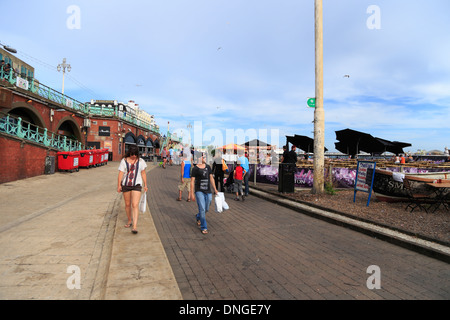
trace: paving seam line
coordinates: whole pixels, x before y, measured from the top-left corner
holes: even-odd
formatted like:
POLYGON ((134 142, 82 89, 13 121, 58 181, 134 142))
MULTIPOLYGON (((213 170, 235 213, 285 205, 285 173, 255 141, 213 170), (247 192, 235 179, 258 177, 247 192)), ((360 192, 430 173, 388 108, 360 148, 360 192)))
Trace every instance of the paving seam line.
POLYGON ((91 300, 104 300, 106 294, 107 284, 112 254, 115 233, 117 221, 119 214, 119 209, 123 200, 122 194, 118 194, 115 199, 108 208, 95 246, 93 260, 98 262, 95 273, 94 283, 91 290, 89 298, 91 300))
POLYGON ((354 219, 306 205, 292 200, 282 199, 271 194, 257 189, 251 188, 251 193, 257 196, 278 204, 326 221, 339 225, 350 228, 356 231, 362 232, 378 238, 415 251, 438 259, 445 262, 450 263, 450 247, 433 242, 421 239, 393 230, 365 222, 354 219))

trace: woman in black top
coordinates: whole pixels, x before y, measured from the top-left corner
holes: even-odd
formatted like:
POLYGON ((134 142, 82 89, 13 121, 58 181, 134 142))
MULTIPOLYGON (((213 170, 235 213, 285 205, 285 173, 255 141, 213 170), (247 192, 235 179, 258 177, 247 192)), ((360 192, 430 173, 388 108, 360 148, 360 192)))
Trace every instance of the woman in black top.
POLYGON ((201 231, 204 235, 208 233, 207 227, 206 216, 206 212, 208 212, 212 199, 212 195, 211 186, 215 194, 219 193, 216 188, 212 174, 211 167, 206 164, 206 159, 205 155, 202 155, 198 162, 200 162, 192 169, 191 180, 191 199, 197 201, 199 211, 196 217, 197 219, 197 225, 200 226, 201 231), (193 196, 195 191, 195 197, 193 196))

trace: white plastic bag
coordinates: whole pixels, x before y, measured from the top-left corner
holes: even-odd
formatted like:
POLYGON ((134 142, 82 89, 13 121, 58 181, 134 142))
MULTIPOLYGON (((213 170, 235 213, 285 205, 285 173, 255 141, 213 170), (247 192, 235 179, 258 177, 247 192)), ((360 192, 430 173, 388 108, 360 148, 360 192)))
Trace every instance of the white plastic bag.
POLYGON ((222 211, 227 210, 230 208, 225 200, 225 197, 223 192, 218 192, 217 196, 216 194, 215 197, 215 211, 219 213, 224 212, 222 211))
POLYGON ((142 193, 139 203, 139 210, 143 213, 147 212, 146 211, 147 203, 146 196, 146 192, 142 192, 142 193))
POLYGON ((227 203, 225 199, 224 193, 223 192, 219 192, 219 196, 221 197, 222 201, 222 206, 223 210, 227 210, 229 209, 229 205, 227 203))
POLYGON ((214 198, 215 206, 215 211, 219 213, 223 212, 223 203, 221 195, 220 197, 220 192, 219 194, 215 195, 215 200, 214 198))

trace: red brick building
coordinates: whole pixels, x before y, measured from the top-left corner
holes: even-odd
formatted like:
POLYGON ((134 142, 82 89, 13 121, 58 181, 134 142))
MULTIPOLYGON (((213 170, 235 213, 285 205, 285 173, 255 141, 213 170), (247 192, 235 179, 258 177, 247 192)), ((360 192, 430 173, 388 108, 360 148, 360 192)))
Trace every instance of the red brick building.
POLYGON ((4 79, 0 79, 0 159, 0 183, 22 179, 44 174, 49 163, 49 159, 53 159, 53 167, 57 170, 58 166, 56 154, 62 149, 61 145, 56 145, 47 141, 55 137, 62 142, 70 141, 71 150, 76 150, 92 148, 101 149, 105 148, 109 150, 109 161, 120 161, 130 144, 136 144, 144 155, 158 154, 160 137, 157 126, 151 126, 133 117, 120 115, 118 108, 115 112, 104 112, 105 116, 96 116, 96 111, 87 104, 68 102, 69 97, 63 96, 65 104, 55 102, 55 99, 46 98, 46 92, 42 93, 43 85, 35 92, 20 88, 4 79), (20 123, 21 132, 11 130, 20 123))

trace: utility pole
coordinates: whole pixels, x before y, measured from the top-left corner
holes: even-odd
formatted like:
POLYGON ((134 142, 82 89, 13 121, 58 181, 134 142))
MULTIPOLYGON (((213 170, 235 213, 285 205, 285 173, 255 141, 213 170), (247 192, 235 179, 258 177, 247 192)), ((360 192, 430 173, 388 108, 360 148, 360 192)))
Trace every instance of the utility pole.
POLYGON ((314 160, 313 164, 314 170, 314 176, 312 192, 314 194, 319 194, 324 193, 324 119, 323 96, 323 11, 322 0, 315 0, 315 79, 315 99, 316 97, 314 116, 314 160))

